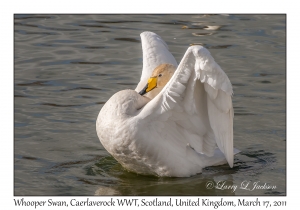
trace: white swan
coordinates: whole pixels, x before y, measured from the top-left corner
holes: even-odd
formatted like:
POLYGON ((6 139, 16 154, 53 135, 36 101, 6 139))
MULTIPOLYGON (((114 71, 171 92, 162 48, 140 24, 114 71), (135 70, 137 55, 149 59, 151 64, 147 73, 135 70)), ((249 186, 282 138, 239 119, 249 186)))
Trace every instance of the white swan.
POLYGON ((161 176, 185 177, 201 173, 203 167, 214 165, 223 164, 227 161, 229 165, 233 167, 233 155, 239 151, 233 149, 233 127, 232 86, 227 76, 214 60, 207 49, 201 46, 190 46, 186 52, 178 67, 174 58, 168 50, 166 43, 157 34, 150 32, 143 32, 141 36, 143 52, 143 69, 141 79, 136 90, 124 90, 115 94, 108 100, 99 113, 96 124, 97 135, 105 148, 122 166, 131 171, 141 174, 149 174, 161 176))

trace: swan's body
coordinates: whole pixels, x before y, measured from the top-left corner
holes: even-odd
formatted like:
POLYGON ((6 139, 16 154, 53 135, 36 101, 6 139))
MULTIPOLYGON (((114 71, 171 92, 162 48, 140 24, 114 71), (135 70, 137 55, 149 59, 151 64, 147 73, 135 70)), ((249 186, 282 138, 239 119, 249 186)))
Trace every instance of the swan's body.
POLYGON ((227 76, 204 47, 198 46, 189 47, 178 67, 176 62, 163 40, 157 35, 151 32, 145 32, 141 34, 143 50, 143 70, 140 82, 135 90, 123 90, 113 95, 102 108, 98 116, 96 127, 99 139, 107 151, 128 170, 142 174, 151 174, 161 176, 173 176, 180 177, 193 175, 201 172, 204 167, 228 162, 232 168, 234 152, 233 145, 233 110, 231 97, 232 93, 232 86, 227 76), (146 93, 146 97, 139 94, 143 87, 146 93), (155 83, 151 84, 154 80, 149 78, 155 78, 155 83))

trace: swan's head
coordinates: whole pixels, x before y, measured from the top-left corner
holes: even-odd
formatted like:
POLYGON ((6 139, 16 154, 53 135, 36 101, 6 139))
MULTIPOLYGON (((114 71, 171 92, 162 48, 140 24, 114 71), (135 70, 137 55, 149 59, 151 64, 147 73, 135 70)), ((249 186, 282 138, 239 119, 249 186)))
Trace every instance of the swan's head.
POLYGON ((157 95, 163 88, 166 85, 173 75, 176 69, 176 67, 170 64, 162 64, 157 67, 154 70, 146 85, 139 93, 141 95, 143 95, 150 92, 155 92, 155 95, 157 95))

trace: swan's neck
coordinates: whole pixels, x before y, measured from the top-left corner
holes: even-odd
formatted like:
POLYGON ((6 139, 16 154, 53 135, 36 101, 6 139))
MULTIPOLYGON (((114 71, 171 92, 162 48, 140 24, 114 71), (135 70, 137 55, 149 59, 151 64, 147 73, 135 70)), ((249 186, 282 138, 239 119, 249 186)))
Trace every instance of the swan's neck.
POLYGON ((144 95, 147 97, 151 99, 152 99, 160 93, 163 88, 164 87, 159 87, 155 88, 144 95))
POLYGON ((151 99, 140 95, 140 94, 133 90, 124 90, 117 93, 108 101, 110 103, 105 105, 108 109, 115 110, 110 114, 120 117, 124 116, 123 117, 127 118, 127 117, 136 115, 139 109, 140 109, 148 103, 151 99))
POLYGON ((135 107, 136 110, 140 109, 148 103, 151 99, 152 98, 142 96, 138 94, 138 97, 136 102, 135 107))

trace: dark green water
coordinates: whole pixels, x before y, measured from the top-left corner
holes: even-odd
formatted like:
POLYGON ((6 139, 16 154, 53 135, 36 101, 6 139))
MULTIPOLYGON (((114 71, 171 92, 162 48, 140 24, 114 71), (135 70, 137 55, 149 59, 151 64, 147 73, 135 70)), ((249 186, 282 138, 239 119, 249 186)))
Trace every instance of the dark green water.
POLYGON ((203 195, 286 195, 286 17, 282 15, 15 15, 14 20, 14 177, 14 195, 203 195), (95 122, 100 109, 113 94, 122 89, 134 89, 139 80, 142 67, 142 52, 139 34, 144 31, 151 31, 160 35, 166 42, 179 63, 190 44, 201 44, 208 48, 214 58, 227 74, 233 85, 234 94, 233 103, 235 112, 234 125, 234 145, 242 152, 235 157, 235 163, 232 169, 227 165, 206 168, 202 174, 187 178, 163 178, 137 175, 126 171, 108 154, 99 141, 95 129, 95 122), (277 186, 275 189, 252 189, 255 182, 261 185, 277 186), (215 186, 237 186, 237 190, 210 188, 211 184, 215 186), (249 189, 241 189, 247 182, 249 189))

